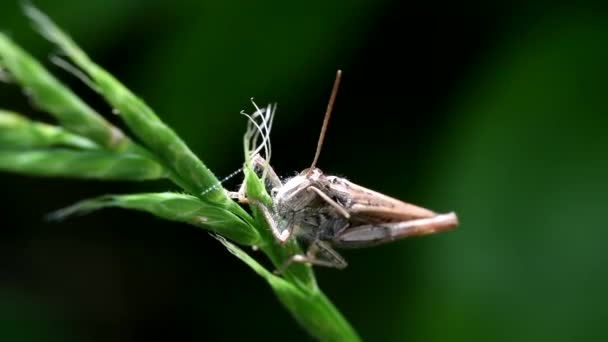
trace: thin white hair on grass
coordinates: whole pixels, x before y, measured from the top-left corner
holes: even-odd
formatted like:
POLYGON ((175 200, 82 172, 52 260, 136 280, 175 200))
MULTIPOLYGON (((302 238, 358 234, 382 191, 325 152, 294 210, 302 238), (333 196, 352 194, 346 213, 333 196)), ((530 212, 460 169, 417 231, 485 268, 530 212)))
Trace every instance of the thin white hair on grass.
POLYGON ((264 151, 263 156, 268 162, 271 158, 272 150, 270 142, 270 134, 275 111, 276 111, 276 104, 269 104, 266 108, 260 109, 255 103, 252 97, 251 102, 257 110, 251 115, 241 110, 241 114, 245 116, 249 119, 245 135, 245 139, 248 141, 250 150, 249 152, 251 157, 264 151), (261 136, 261 143, 259 141, 261 136))
POLYGON ((87 86, 93 90, 98 91, 98 87, 93 81, 90 77, 89 77, 80 69, 66 60, 60 57, 56 53, 50 56, 50 61, 54 64, 80 80, 87 86))
POLYGON ((265 124, 263 112, 255 103, 251 97, 251 101, 256 110, 252 115, 245 114, 249 120, 247 127, 247 131, 246 135, 248 134, 250 138, 249 142, 249 146, 253 148, 250 157, 261 152, 262 149, 264 149, 264 154, 266 158, 268 154, 268 148, 265 139, 265 130, 268 126, 265 124), (256 117, 261 117, 262 121, 260 125, 256 121, 256 117), (258 140, 261 135, 262 137, 262 141, 258 146, 258 140))
MULTIPOLYGON (((272 153, 272 148, 270 142, 270 135, 274 113, 277 104, 270 104, 264 109, 266 110, 261 110, 256 106, 257 111, 253 115, 254 120, 258 116, 260 116, 262 120, 262 127, 265 131, 262 134, 263 139, 261 144, 265 146, 266 154, 265 156, 266 160, 270 160, 272 153)), ((255 105, 252 98, 252 103, 255 105)))
MULTIPOLYGON (((260 109, 254 102, 252 97, 251 101, 256 109, 256 112, 250 115, 241 110, 241 114, 248 118, 247 131, 246 129, 245 138, 249 146, 253 146, 253 150, 250 153, 250 157, 260 153, 263 149, 265 159, 269 160, 271 153, 271 148, 269 135, 271 130, 276 104, 270 104, 265 108, 260 109), (260 137, 262 137, 262 141, 259 143, 260 137)), ((223 178, 217 183, 204 190, 200 195, 203 196, 212 191, 219 189, 223 183, 232 178, 244 170, 240 168, 223 178)), ((265 170, 261 178, 265 179, 265 170)))
POLYGON ((252 117, 252 116, 241 110, 240 114, 248 118, 247 129, 244 136, 244 139, 246 143, 246 149, 250 156, 254 155, 256 150, 259 152, 263 146, 258 146, 252 150, 251 146, 257 146, 257 141, 259 137, 261 129, 252 117))
MULTIPOLYGON (((249 157, 252 158, 264 150, 263 158, 268 162, 270 160, 272 153, 272 149, 270 141, 270 134, 277 105, 276 104, 269 104, 266 108, 260 109, 251 97, 251 101, 256 110, 254 113, 250 115, 241 110, 241 114, 245 116, 249 119, 246 132, 244 137, 247 142, 247 148, 249 151, 249 157), (259 142, 260 137, 263 139, 259 142)), ((265 168, 262 173, 261 179, 264 180, 267 174, 267 170, 265 168)))

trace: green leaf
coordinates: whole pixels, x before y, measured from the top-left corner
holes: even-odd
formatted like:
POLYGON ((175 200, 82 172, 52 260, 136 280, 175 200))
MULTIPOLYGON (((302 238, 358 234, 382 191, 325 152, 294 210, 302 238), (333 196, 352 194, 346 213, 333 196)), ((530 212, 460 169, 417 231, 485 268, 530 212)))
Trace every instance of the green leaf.
MULTIPOLYGON (((278 244, 272 233, 266 218, 262 211, 263 207, 273 210, 272 200, 271 196, 267 193, 264 181, 258 177, 252 167, 251 158, 253 151, 257 148, 258 134, 264 135, 270 133, 267 131, 259 131, 259 125, 264 126, 268 125, 271 116, 259 118, 263 121, 257 124, 251 119, 248 125, 246 133, 243 138, 243 146, 245 162, 243 169, 245 177, 245 192, 256 221, 255 226, 263 237, 263 239, 266 243, 259 246, 265 254, 269 257, 273 264, 278 269, 284 269, 287 261, 293 256, 297 254, 302 254, 302 250, 294 238, 290 239, 283 245, 278 244)), ((317 285, 312 268, 310 266, 300 263, 292 263, 283 273, 284 277, 293 283, 305 289, 316 289, 317 285)))
POLYGON ((36 60, 12 41, 4 34, 0 33, 0 65, 19 83, 34 102, 42 109, 47 111, 57 119, 66 129, 83 136, 89 138, 100 145, 110 149, 120 149, 128 145, 129 141, 120 130, 109 123, 54 77, 36 60))
MULTIPOLYGON (((259 209, 256 205, 251 205, 251 210, 253 211, 256 222, 256 226, 259 232, 267 243, 259 246, 269 257, 277 269, 283 267, 285 262, 292 256, 296 254, 302 254, 302 250, 294 239, 290 239, 286 244, 280 245, 276 242, 271 230, 259 209)), ((268 207, 272 207, 270 197, 267 193, 262 181, 254 172, 248 164, 244 169, 246 186, 247 198, 253 203, 257 202, 268 207)), ((284 277, 300 287, 311 289, 316 289, 317 285, 312 268, 301 263, 293 263, 284 271, 284 277)))
POLYGON ((109 180, 151 180, 163 178, 167 176, 162 166, 152 160, 138 154, 125 152, 121 153, 103 150, 78 151, 59 148, 48 148, 33 150, 0 150, 0 170, 39 176, 52 176, 109 180))
POLYGON ((60 127, 33 121, 16 113, 0 110, 0 149, 33 148, 59 146, 73 147, 83 149, 96 149, 100 147, 97 144, 90 140, 81 136, 71 133, 60 127))
POLYGON ((233 244, 220 237, 216 238, 233 254, 243 261, 259 275, 267 281, 281 302, 305 330, 313 336, 322 341, 360 341, 360 339, 354 330, 335 307, 319 289, 304 288, 297 286, 283 278, 276 276, 267 270, 242 250, 233 244))
POLYGON ((169 220, 182 222, 207 229, 224 236, 240 244, 253 245, 260 243, 260 236, 256 230, 233 213, 219 206, 206 203, 191 195, 166 192, 164 193, 150 193, 119 195, 107 195, 97 198, 86 200, 52 214, 50 218, 61 219, 72 214, 83 214, 95 210, 111 207, 117 207, 148 212, 156 216, 169 220))
POLYGON ((25 11, 37 25, 43 35, 62 49, 84 74, 71 70, 112 105, 127 125, 149 150, 132 142, 120 133, 118 144, 115 139, 115 128, 102 119, 55 79, 38 63, 4 36, 0 36, 0 67, 5 67, 17 81, 21 83, 41 107, 51 112, 70 133, 61 128, 28 120, 14 113, 0 112, 0 142, 7 146, 0 150, 0 169, 32 175, 107 179, 138 180, 168 178, 195 196, 175 193, 151 193, 120 195, 108 195, 83 201, 52 214, 52 218, 58 219, 103 208, 114 207, 143 211, 165 219, 182 222, 204 228, 221 235, 220 239, 229 250, 246 263, 268 282, 280 301, 302 326, 313 336, 324 341, 359 341, 357 334, 339 312, 317 287, 312 267, 299 263, 292 263, 281 276, 273 275, 240 249, 222 237, 227 238, 241 244, 258 246, 271 260, 275 268, 282 268, 293 255, 303 253, 294 238, 283 246, 277 244, 260 209, 264 207, 272 209, 272 199, 267 193, 263 182, 252 169, 248 160, 250 151, 246 141, 245 147, 247 164, 244 168, 247 197, 252 205, 254 219, 239 205, 228 197, 217 179, 174 132, 156 116, 151 109, 111 75, 90 60, 84 52, 46 16, 31 6, 26 6, 25 11), (119 145, 126 146, 117 152, 96 148, 95 143, 101 147, 115 148, 119 145), (92 140, 90 147, 84 142, 87 138, 92 140), (56 145, 78 149, 60 148, 56 145))
MULTIPOLYGON (((71 60, 91 78, 93 89, 102 95, 110 105, 118 111, 120 116, 136 136, 154 153, 161 159, 165 166, 173 170, 181 179, 187 191, 195 195, 200 195, 208 189, 217 185, 219 181, 212 173, 194 154, 176 133, 159 119, 157 115, 141 100, 110 74, 96 64, 74 43, 72 39, 56 26, 48 17, 32 6, 26 6, 25 11, 38 27, 41 33, 48 39, 59 46, 71 60)), ((214 191, 206 194, 205 199, 222 203, 233 202, 221 191, 214 191)))

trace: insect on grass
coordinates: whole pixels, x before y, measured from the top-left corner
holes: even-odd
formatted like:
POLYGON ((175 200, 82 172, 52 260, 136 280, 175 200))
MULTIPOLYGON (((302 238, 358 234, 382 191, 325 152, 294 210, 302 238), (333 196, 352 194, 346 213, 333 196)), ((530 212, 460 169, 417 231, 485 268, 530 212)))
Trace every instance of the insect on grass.
POLYGON ((312 165, 293 177, 282 182, 268 162, 270 154, 269 134, 275 107, 270 106, 262 110, 258 109, 250 118, 249 137, 257 148, 253 151, 252 162, 255 170, 260 173, 268 186, 272 199, 272 206, 267 206, 255 201, 247 201, 244 186, 233 197, 239 198, 241 202, 250 202, 260 209, 278 243, 284 244, 294 235, 306 249, 306 253, 293 255, 279 271, 283 269, 293 262, 305 263, 342 269, 347 266, 347 261, 333 248, 345 248, 368 247, 418 235, 424 235, 452 229, 459 223, 455 213, 439 214, 427 209, 401 201, 358 185, 343 178, 324 174, 316 165, 321 149, 341 78, 341 71, 338 70, 324 119, 312 165), (266 159, 259 154, 263 149, 265 153, 266 159), (261 118, 262 124, 256 123, 257 118, 261 118), (256 144, 261 135, 262 139, 261 144, 256 144))

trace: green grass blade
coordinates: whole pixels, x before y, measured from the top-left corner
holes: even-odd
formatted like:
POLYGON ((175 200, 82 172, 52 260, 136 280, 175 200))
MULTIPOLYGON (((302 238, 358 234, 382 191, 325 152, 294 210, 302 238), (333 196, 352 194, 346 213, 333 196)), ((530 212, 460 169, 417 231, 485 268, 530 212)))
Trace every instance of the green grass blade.
POLYGON ((99 149, 99 145, 88 139, 70 132, 60 127, 30 120, 28 118, 12 112, 0 110, 0 149, 35 148, 58 146, 72 147, 82 149, 99 149))
MULTIPOLYGON (((283 266, 284 262, 295 254, 301 254, 302 252, 295 239, 291 239, 284 245, 279 245, 275 240, 270 229, 256 206, 252 204, 251 209, 253 211, 256 222, 256 226, 267 243, 259 246, 269 257, 277 269, 283 266)), ((284 273, 284 277, 293 283, 304 288, 311 289, 316 289, 317 285, 312 268, 300 263, 292 263, 284 273)), ((271 208, 271 201, 270 197, 267 193, 262 182, 250 167, 246 166, 244 170, 247 194, 247 198, 264 204, 271 208)))
POLYGON ((151 180, 163 178, 167 176, 162 166, 152 160, 137 154, 125 152, 121 153, 102 150, 77 151, 69 149, 52 148, 32 150, 0 150, 0 170, 38 176, 51 176, 106 180, 151 180))
MULTIPOLYGON (((159 119, 157 115, 141 100, 110 74, 93 62, 73 41, 70 37, 61 30, 44 14, 32 6, 25 6, 25 12, 38 27, 40 32, 48 39, 59 46, 70 59, 90 77, 96 91, 100 93, 112 107, 118 111, 120 116, 136 136, 154 153, 164 162, 165 166, 174 170, 187 186, 186 190, 195 195, 199 195, 209 188, 218 184, 218 180, 212 173, 194 154, 176 133, 159 119)), ((206 194, 205 199, 223 203, 231 201, 223 191, 214 191, 206 194)))
MULTIPOLYGON (((280 301, 298 322, 303 327, 313 336, 322 341, 360 341, 359 337, 349 323, 317 287, 314 273, 311 267, 300 263, 292 263, 284 272, 281 277, 274 275, 260 265, 248 255, 235 246, 224 240, 219 239, 229 250, 247 264, 268 282, 280 301)), ((256 221, 256 225, 266 244, 260 246, 261 250, 270 258, 276 268, 281 267, 285 261, 295 254, 302 254, 301 249, 293 239, 283 246, 277 244, 256 205, 251 205, 256 221)), ((244 168, 246 189, 246 196, 251 201, 260 203, 270 208, 272 207, 272 200, 266 191, 264 184, 252 169, 250 159, 251 148, 247 133, 244 139, 244 147, 246 163, 244 168)))
POLYGON ((80 202, 70 207, 61 210, 51 215, 52 219, 61 219, 73 214, 83 214, 95 210, 111 207, 117 207, 148 212, 156 216, 169 220, 182 222, 210 230, 241 244, 254 245, 260 243, 260 237, 256 230, 237 216, 222 208, 202 201, 196 197, 190 195, 165 192, 167 193, 150 193, 119 195, 108 195, 80 202))
POLYGON ((277 276, 268 271, 241 249, 218 236, 218 240, 233 254, 243 261, 259 275, 267 281, 281 302, 305 330, 318 339, 322 341, 360 341, 360 339, 354 330, 341 314, 322 292, 317 289, 304 289, 295 285, 283 278, 277 276))
MULTIPOLYGON (((40 176, 54 176, 111 180, 140 180, 168 178, 193 195, 170 193, 151 193, 120 195, 108 195, 80 202, 50 215, 56 219, 109 207, 116 207, 147 212, 165 219, 182 222, 204 228, 214 232, 226 247, 267 281, 281 302, 298 322, 313 336, 323 341, 359 341, 359 337, 340 313, 318 288, 311 267, 300 263, 292 263, 281 276, 274 275, 224 237, 241 244, 258 246, 270 259, 276 268, 282 267, 292 255, 303 252, 294 239, 283 246, 277 244, 256 205, 251 206, 255 219, 228 197, 216 178, 177 135, 143 102, 110 74, 97 65, 64 33, 47 16, 27 4, 25 10, 44 36, 62 49, 68 57, 85 74, 77 76, 107 100, 145 147, 134 143, 96 113, 47 72, 40 64, 0 33, 0 69, 6 69, 14 79, 24 87, 40 107, 52 113, 70 133, 58 127, 28 120, 14 113, 0 111, 0 170, 40 176), (120 147, 120 151, 109 150, 120 147)), ((264 186, 247 161, 244 173, 248 200, 272 207, 272 201, 264 186)), ((246 143, 246 160, 250 153, 246 143)))
MULTIPOLYGON (((264 183, 253 170, 250 158, 252 149, 256 147, 250 145, 256 141, 250 141, 255 128, 250 123, 243 139, 243 147, 245 154, 245 163, 243 170, 245 177, 245 185, 246 197, 252 201, 250 207, 254 215, 256 221, 255 225, 266 243, 260 246, 260 247, 270 259, 277 269, 284 267, 284 263, 291 257, 296 254, 302 254, 302 250, 295 240, 291 239, 285 245, 279 245, 276 241, 266 220, 255 203, 262 204, 268 208, 272 208, 272 198, 267 192, 264 183)), ((317 285, 316 280, 312 268, 300 263, 292 263, 283 273, 284 278, 295 284, 308 290, 317 290, 317 285)))
POLYGON ((19 83, 37 106, 53 115, 66 129, 83 136, 89 138, 100 145, 110 149, 119 149, 128 144, 128 140, 120 130, 109 123, 59 81, 50 74, 42 65, 5 35, 0 32, 0 65, 9 72, 11 77, 19 83))

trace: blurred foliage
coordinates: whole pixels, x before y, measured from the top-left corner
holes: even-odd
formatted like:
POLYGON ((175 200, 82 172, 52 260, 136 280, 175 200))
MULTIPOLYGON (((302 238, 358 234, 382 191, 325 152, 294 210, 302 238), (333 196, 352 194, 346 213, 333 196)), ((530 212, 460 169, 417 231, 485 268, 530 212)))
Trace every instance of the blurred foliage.
MULTIPOLYGON (((217 175, 228 174, 242 164, 241 137, 246 123, 237 112, 248 108, 251 95, 260 103, 279 101, 273 136, 273 165, 284 177, 309 165, 335 69, 342 67, 344 78, 319 166, 327 172, 346 175, 354 182, 439 211, 456 210, 462 225, 452 233, 403 241, 377 248, 345 252, 351 266, 343 271, 319 269, 319 283, 366 341, 553 340, 606 339, 608 273, 603 245, 608 235, 603 217, 608 194, 608 148, 606 90, 608 75, 608 16, 603 8, 590 2, 447 3, 428 5, 368 1, 291 3, 267 1, 244 4, 233 1, 95 1, 58 3, 46 0, 35 3, 62 25, 92 56, 145 99, 173 127, 217 175)), ((79 340, 143 340, 163 329, 181 340, 230 340, 254 336, 308 340, 258 279, 201 231, 126 212, 105 212, 58 225, 41 222, 41 216, 87 195, 131 191, 122 184, 102 185, 92 182, 57 181, 1 175, 3 224, 0 233, 0 317, 17 317, 25 340, 59 340, 67 330, 79 340), (27 303, 26 308, 40 308, 41 315, 13 315, 17 302, 27 303), (260 312, 255 318, 241 319, 239 305, 260 312), (54 323, 60 317, 57 329, 37 329, 54 323), (163 319, 152 331, 148 322, 163 319)), ((41 58, 50 47, 30 30, 16 3, 3 2, 0 13, 3 30, 41 58)), ((0 103, 8 109, 40 117, 11 86, 0 85, 0 103)), ((108 118, 113 119, 97 97, 81 88, 81 94, 108 118)), ((0 338, 7 339, 10 330, 0 329, 0 338)))
POLYGON ((435 340, 447 335, 456 340, 490 340, 497 341, 530 340, 603 340, 607 332, 599 323, 608 321, 605 290, 608 278, 605 268, 608 258, 603 252, 602 242, 608 235, 602 214, 608 199, 608 133, 608 104, 605 93, 608 76, 608 22, 602 17, 586 13, 563 12, 535 23, 525 39, 507 44, 504 51, 497 50, 485 69, 494 68, 493 72, 476 75, 470 91, 460 99, 454 110, 462 120, 456 124, 457 130, 475 132, 466 136, 457 133, 450 136, 459 143, 442 150, 447 154, 441 169, 449 169, 450 177, 438 182, 438 188, 452 189, 441 202, 457 204, 467 227, 438 246, 445 253, 441 259, 435 258, 431 268, 436 279, 430 287, 437 293, 424 305, 420 322, 432 322, 431 329, 420 331, 419 340, 435 340))

